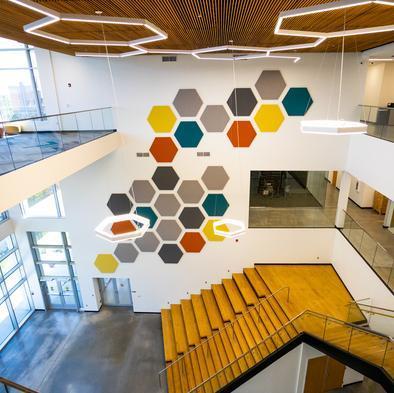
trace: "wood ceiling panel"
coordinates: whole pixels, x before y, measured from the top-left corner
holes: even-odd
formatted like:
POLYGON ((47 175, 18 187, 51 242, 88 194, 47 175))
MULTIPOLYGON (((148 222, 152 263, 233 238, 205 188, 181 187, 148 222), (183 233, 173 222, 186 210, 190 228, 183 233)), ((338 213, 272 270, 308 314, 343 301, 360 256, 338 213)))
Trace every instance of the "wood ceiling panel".
MULTIPOLYGON (((280 36, 272 34, 280 11, 320 4, 330 2, 326 0, 138 0, 72 0, 40 0, 36 2, 55 10, 69 13, 92 14, 97 10, 103 11, 103 15, 142 18, 147 19, 168 33, 168 39, 147 45, 151 48, 191 49, 228 44, 231 39, 234 45, 262 46, 285 45, 310 42, 314 39, 280 36)), ((40 14, 14 4, 6 0, 0 0, 0 36, 16 40, 56 51, 72 54, 76 51, 92 51, 89 47, 72 47, 24 33, 22 26, 40 18, 40 14)), ((393 23, 394 17, 393 7, 374 4, 346 9, 346 24, 348 29, 393 23)), ((313 30, 330 31, 343 29, 344 10, 340 10, 300 17, 285 21, 283 27, 291 29, 307 28, 313 30)), ((77 39, 102 39, 101 25, 92 23, 61 22, 45 28, 46 31, 77 39)), ((394 41, 394 32, 389 32, 346 38, 345 47, 346 51, 364 50, 394 41)), ((104 25, 107 40, 129 40, 144 37, 152 33, 138 27, 127 27, 119 25, 104 25)), ((338 51, 338 39, 330 39, 312 51, 338 51)), ((110 48, 114 52, 122 51, 122 48, 110 48)), ((95 48, 104 52, 104 48, 95 48)))

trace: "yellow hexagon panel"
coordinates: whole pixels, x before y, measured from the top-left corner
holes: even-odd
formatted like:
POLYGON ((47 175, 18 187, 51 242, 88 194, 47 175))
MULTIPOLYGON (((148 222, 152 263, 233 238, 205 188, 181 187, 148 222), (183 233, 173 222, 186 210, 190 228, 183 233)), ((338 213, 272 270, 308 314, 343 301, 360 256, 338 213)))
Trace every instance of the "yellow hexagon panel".
POLYGON ((280 127, 284 119, 282 112, 279 106, 274 104, 263 104, 259 109, 256 114, 254 118, 260 132, 276 132, 280 127))
POLYGON ((171 132, 174 126, 176 121, 176 117, 172 110, 170 106, 153 106, 151 110, 147 119, 153 129, 157 133, 167 133, 171 132))
MULTIPOLYGON (((216 235, 214 232, 213 227, 213 223, 219 220, 208 220, 203 229, 203 233, 204 233, 208 241, 223 241, 225 238, 222 236, 216 235)), ((218 227, 218 228, 223 231, 228 230, 227 226, 226 225, 222 225, 218 227)))
POLYGON ((112 254, 98 254, 94 263, 98 270, 102 273, 114 273, 116 270, 119 264, 118 262, 112 254))

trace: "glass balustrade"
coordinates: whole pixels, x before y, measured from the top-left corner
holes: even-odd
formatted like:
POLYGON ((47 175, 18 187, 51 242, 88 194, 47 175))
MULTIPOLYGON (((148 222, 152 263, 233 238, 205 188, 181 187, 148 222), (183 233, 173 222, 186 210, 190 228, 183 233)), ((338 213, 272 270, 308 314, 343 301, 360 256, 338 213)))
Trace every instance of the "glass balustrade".
POLYGON ((372 136, 389 141, 394 142, 394 108, 373 106, 367 105, 360 105, 360 121, 366 123, 368 126, 367 131, 368 135, 372 136))

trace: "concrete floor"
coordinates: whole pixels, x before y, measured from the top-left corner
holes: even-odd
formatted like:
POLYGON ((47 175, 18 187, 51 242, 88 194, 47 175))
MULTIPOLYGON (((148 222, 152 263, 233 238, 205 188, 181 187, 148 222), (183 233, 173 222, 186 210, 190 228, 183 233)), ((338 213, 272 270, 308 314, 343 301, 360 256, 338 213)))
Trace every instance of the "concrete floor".
POLYGON ((42 393, 127 393, 133 392, 146 393, 160 392, 158 373, 164 366, 164 358, 160 314, 134 314, 126 308, 105 307, 98 313, 81 313, 61 311, 37 311, 0 353, 0 375, 42 393))
POLYGON ((333 390, 327 393, 384 393, 385 391, 380 385, 373 381, 367 378, 366 377, 364 381, 360 383, 356 383, 348 385, 340 389, 333 390))

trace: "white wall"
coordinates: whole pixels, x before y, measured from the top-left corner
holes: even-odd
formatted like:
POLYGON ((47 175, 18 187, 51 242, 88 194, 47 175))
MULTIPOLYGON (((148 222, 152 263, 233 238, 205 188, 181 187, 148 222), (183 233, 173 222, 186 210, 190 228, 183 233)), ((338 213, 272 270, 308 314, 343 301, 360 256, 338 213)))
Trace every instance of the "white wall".
POLYGON ((390 102, 394 102, 394 93, 393 89, 394 83, 394 64, 389 62, 383 63, 377 63, 368 65, 364 97, 364 104, 368 105, 385 107, 390 102))
POLYGON ((366 184, 360 181, 354 177, 352 177, 350 190, 349 194, 349 198, 359 206, 363 208, 369 208, 373 206, 373 203, 375 190, 370 187, 366 184))

